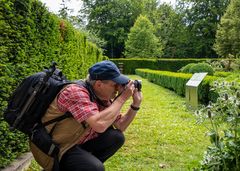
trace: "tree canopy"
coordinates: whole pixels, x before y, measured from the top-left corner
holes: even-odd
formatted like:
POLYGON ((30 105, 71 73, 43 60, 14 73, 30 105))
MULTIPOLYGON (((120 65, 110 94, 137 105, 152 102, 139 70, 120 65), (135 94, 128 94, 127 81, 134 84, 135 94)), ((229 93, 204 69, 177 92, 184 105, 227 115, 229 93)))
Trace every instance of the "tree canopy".
POLYGON ((217 28, 217 24, 219 23, 221 17, 224 13, 228 4, 229 4, 229 0, 184 0, 186 9, 186 21, 185 21, 189 31, 191 34, 189 41, 189 45, 193 46, 193 51, 192 55, 196 57, 208 57, 212 58, 217 56, 215 52, 212 48, 215 41, 215 37, 217 28))
POLYGON ((97 0, 99 1, 91 0, 83 0, 83 9, 80 11, 86 16, 88 21, 87 25, 87 29, 90 30, 97 31, 99 36, 107 42, 103 48, 105 49, 105 54, 110 57, 121 57, 124 49, 124 42, 127 38, 127 35, 130 29, 133 25, 136 18, 141 12, 141 3, 137 0, 97 0))
POLYGON ((164 3, 159 6, 155 12, 154 18, 152 18, 156 31, 156 36, 162 41, 164 48, 163 53, 163 57, 181 57, 190 56, 190 52, 188 56, 188 53, 190 45, 188 44, 189 34, 189 33, 182 19, 182 14, 178 13, 171 5, 164 3))
POLYGON ((154 29, 153 25, 149 20, 147 17, 140 15, 137 19, 134 25, 131 29, 126 42, 126 49, 125 53, 126 57, 160 57, 162 54, 162 45, 154 34, 154 29))
POLYGON ((99 1, 91 0, 83 0, 83 7, 81 11, 81 18, 78 20, 86 21, 86 29, 91 32, 98 33, 96 34, 101 39, 105 40, 106 42, 103 47, 105 55, 111 58, 115 58, 124 57, 125 51, 125 45, 131 27, 133 27, 135 21, 139 15, 144 15, 152 22, 156 36, 163 45, 163 57, 194 58, 203 57, 214 58, 219 56, 213 49, 213 45, 215 41, 217 26, 219 23, 222 15, 223 15, 230 0, 178 0, 175 7, 157 0, 97 0, 99 1))
POLYGON ((225 14, 224 15, 221 19, 221 21, 219 25, 218 24, 218 28, 216 36, 216 42, 214 45, 214 49, 216 50, 217 54, 221 56, 222 57, 229 57, 229 55, 235 57, 239 57, 240 53, 240 18, 239 20, 240 14, 240 1, 238 0, 231 0, 231 2, 228 7, 225 14))

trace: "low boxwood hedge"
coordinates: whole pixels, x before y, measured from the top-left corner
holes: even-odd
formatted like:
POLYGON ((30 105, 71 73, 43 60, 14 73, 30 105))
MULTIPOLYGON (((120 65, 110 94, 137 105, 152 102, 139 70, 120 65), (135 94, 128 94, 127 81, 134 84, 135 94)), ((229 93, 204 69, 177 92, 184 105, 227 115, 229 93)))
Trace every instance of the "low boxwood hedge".
MULTIPOLYGON (((192 76, 192 74, 181 73, 165 71, 146 69, 142 69, 138 68, 140 69, 136 69, 136 74, 144 78, 147 78, 149 81, 162 86, 163 87, 170 89, 176 92, 178 95, 185 96, 185 86, 188 81, 192 76)), ((198 95, 199 101, 205 104, 207 104, 210 100, 214 102, 216 98, 216 94, 214 92, 210 92, 210 83, 217 79, 217 77, 211 76, 206 76, 198 88, 198 95)))

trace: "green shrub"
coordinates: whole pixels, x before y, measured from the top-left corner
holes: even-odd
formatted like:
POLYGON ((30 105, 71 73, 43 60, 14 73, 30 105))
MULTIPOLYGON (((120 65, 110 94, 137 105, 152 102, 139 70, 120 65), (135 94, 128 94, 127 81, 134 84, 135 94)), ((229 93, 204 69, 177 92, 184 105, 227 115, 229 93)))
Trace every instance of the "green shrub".
POLYGON ((240 71, 235 71, 237 72, 231 72, 231 74, 230 74, 226 77, 223 79, 229 82, 235 81, 233 82, 239 82, 240 84, 240 71))
POLYGON ((214 74, 214 70, 213 69, 209 64, 205 63, 199 63, 195 65, 194 64, 191 68, 190 66, 189 73, 193 73, 206 72, 209 74, 207 75, 213 75, 214 74))
POLYGON ((29 150, 28 145, 28 141, 26 136, 18 132, 11 132, 10 133, 8 124, 1 119, 0 122, 0 139, 1 143, 0 150, 0 170, 6 166, 13 160, 20 155, 20 154, 29 150))
POLYGON ((180 69, 179 72, 188 73, 190 73, 190 68, 195 65, 197 64, 195 63, 192 63, 188 64, 180 69))
POLYGON ((205 63, 191 63, 189 64, 188 64, 180 69, 180 70, 177 71, 185 73, 190 73, 194 74, 192 73, 206 72, 209 74, 207 75, 212 75, 214 74, 214 70, 213 69, 209 64, 205 63))

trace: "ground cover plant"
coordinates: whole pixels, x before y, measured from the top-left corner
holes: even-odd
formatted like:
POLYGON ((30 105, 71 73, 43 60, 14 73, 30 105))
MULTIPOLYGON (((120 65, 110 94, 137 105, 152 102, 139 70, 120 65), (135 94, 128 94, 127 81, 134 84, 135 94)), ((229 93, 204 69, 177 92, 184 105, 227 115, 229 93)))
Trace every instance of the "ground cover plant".
POLYGON ((214 82, 213 88, 219 93, 219 97, 215 103, 210 102, 208 106, 204 107, 198 111, 196 113, 199 123, 205 124, 207 119, 211 124, 208 128, 208 134, 210 138, 212 144, 208 147, 204 155, 204 157, 201 163, 201 170, 226 170, 224 171, 233 170, 240 170, 240 137, 239 139, 240 131, 240 83, 235 81, 236 82, 214 82))
MULTIPOLYGON (((113 171, 140 171, 158 170, 162 169, 167 171, 182 170, 191 170, 199 165, 199 162, 202 158, 204 151, 209 144, 209 139, 205 136, 206 128, 202 125, 197 125, 195 117, 191 112, 186 110, 185 103, 185 98, 176 95, 173 91, 163 88, 137 76, 129 76, 133 79, 142 79, 143 88, 142 89, 144 97, 140 110, 135 119, 125 133, 126 139, 125 145, 110 159, 105 164, 106 170, 113 171)), ((35 162, 27 171, 40 170, 35 162)), ((130 102, 123 107, 127 109, 130 104, 130 102)))

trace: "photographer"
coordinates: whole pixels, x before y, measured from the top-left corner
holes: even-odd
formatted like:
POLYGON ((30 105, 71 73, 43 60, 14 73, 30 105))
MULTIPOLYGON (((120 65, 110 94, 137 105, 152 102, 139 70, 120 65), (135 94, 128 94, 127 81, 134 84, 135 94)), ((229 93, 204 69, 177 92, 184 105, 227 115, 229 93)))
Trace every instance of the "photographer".
POLYGON ((129 80, 126 76, 122 75, 116 65, 110 61, 104 61, 94 64, 89 70, 89 75, 83 86, 80 84, 71 84, 65 87, 58 95, 52 103, 43 118, 42 121, 50 120, 56 116, 69 111, 73 117, 63 120, 52 127, 47 128, 51 134, 56 143, 60 144, 60 152, 58 158, 60 162, 56 168, 56 163, 52 164, 52 159, 48 158, 38 150, 34 144, 30 144, 31 150, 37 162, 46 170, 72 170, 70 171, 87 170, 92 171, 96 170, 101 171, 105 169, 103 163, 115 153, 124 144, 124 136, 122 132, 130 125, 140 107, 142 99, 142 94, 140 90, 141 86, 141 82, 129 80), (132 102, 126 114, 122 115, 120 113, 121 108, 130 97, 132 97, 132 102))

